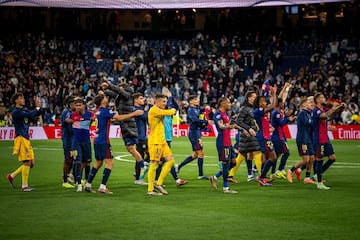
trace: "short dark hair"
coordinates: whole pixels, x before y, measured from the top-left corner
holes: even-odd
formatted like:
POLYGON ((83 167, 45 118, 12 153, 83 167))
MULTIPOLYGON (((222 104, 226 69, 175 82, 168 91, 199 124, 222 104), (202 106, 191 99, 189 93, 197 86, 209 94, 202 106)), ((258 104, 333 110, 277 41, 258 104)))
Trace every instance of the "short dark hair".
POLYGON ((18 92, 14 94, 13 95, 11 99, 11 102, 15 104, 15 101, 20 97, 24 97, 24 96, 22 92, 18 92))
POLYGON ((94 102, 96 106, 100 106, 102 101, 105 97, 106 96, 102 94, 98 94, 96 97, 95 95, 94 102))
POLYGON ((245 101, 249 102, 248 101, 248 100, 252 94, 256 94, 256 92, 254 91, 248 91, 247 93, 246 91, 245 97, 245 101))
POLYGON ((254 106, 255 108, 259 108, 260 104, 260 100, 262 99, 266 99, 264 98, 266 97, 259 95, 255 98, 254 102, 254 106))
POLYGON ((75 98, 74 96, 68 96, 65 101, 67 106, 71 106, 69 105, 74 102, 75 98))
POLYGON ((155 95, 155 99, 157 100, 158 99, 167 98, 167 96, 161 93, 159 93, 155 95))
POLYGON ((283 99, 281 98, 277 98, 277 100, 276 107, 278 107, 282 102, 283 104, 283 99))
POLYGON ((229 98, 226 97, 221 97, 218 101, 217 108, 220 108, 221 104, 229 98))
POLYGON ((134 93, 133 95, 133 99, 137 99, 137 98, 145 96, 143 94, 138 92, 139 93, 134 93))
POLYGON ((85 104, 84 101, 84 99, 80 97, 75 97, 74 100, 75 105, 76 103, 80 103, 85 104))
POLYGON ((197 99, 199 97, 196 95, 190 95, 188 98, 188 100, 189 102, 194 99, 197 99))

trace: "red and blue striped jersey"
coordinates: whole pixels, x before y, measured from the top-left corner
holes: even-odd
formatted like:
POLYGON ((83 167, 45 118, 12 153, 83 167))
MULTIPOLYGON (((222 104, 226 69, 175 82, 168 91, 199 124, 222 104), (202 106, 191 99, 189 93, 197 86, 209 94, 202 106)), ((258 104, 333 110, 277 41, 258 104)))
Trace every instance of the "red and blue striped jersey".
POLYGON ((103 144, 110 143, 109 135, 110 129, 111 117, 112 119, 115 114, 115 112, 113 112, 108 108, 99 107, 95 114, 96 116, 95 124, 96 128, 96 134, 94 140, 94 144, 103 144))
POLYGON ((316 144, 324 144, 329 142, 329 138, 327 132, 327 119, 321 119, 320 116, 321 114, 326 112, 325 109, 321 109, 317 107, 313 110, 312 115, 312 117, 314 129, 313 138, 313 143, 316 144))
POLYGON ((276 109, 274 109, 271 113, 271 124, 274 128, 274 130, 271 136, 271 140, 276 141, 282 141, 286 139, 285 133, 283 127, 287 124, 288 120, 288 116, 284 116, 284 112, 283 111, 279 111, 276 109))
POLYGON ((254 118, 259 128, 259 130, 256 135, 257 140, 270 139, 271 137, 270 129, 270 125, 267 113, 265 113, 265 109, 263 108, 256 108, 254 111, 254 118))
POLYGON ((218 133, 217 138, 217 144, 221 144, 223 147, 227 147, 232 146, 230 134, 230 129, 221 129, 219 126, 219 121, 223 120, 222 121, 224 125, 230 123, 230 119, 229 115, 225 112, 222 112, 219 110, 215 112, 214 117, 214 122, 218 133))
POLYGON ((73 120, 73 125, 72 123, 73 131, 73 141, 77 142, 86 141, 90 138, 90 130, 91 120, 94 116, 93 112, 88 111, 86 110, 83 115, 77 112, 73 111, 71 117, 73 120))

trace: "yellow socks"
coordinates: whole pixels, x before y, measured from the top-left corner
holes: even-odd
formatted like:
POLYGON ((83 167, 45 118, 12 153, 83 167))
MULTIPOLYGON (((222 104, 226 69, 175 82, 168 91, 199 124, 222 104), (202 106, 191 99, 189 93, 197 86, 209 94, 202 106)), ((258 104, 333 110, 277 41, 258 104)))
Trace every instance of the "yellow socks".
POLYGON ((20 167, 15 170, 12 174, 12 176, 13 178, 22 172, 23 168, 23 165, 20 166, 20 167))
POLYGON ((156 171, 158 167, 159 163, 158 162, 156 163, 150 162, 150 166, 147 175, 148 173, 148 192, 152 192, 154 189, 154 183, 156 175, 156 171))
POLYGON ((175 161, 174 160, 170 160, 170 161, 165 162, 160 174, 159 179, 158 177, 157 185, 162 185, 164 180, 170 171, 173 166, 175 165, 175 161))
POLYGON ((256 153, 254 155, 255 164, 257 169, 259 173, 261 173, 262 159, 262 153, 260 152, 256 153))
POLYGON ((22 185, 23 189, 24 187, 28 187, 28 181, 30 170, 30 166, 23 165, 22 170, 22 185))
POLYGON ((230 169, 229 176, 229 177, 233 177, 241 164, 244 161, 245 157, 241 154, 239 153, 236 159, 235 158, 236 164, 236 165, 230 169))

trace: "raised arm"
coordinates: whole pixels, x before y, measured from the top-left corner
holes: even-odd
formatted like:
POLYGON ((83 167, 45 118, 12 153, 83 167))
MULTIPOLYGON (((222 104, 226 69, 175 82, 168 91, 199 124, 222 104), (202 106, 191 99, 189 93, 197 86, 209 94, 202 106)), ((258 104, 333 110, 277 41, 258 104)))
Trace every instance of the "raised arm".
POLYGON ((278 98, 276 94, 277 88, 275 87, 271 87, 271 93, 272 99, 271 103, 266 106, 264 110, 265 113, 269 112, 273 110, 277 104, 277 98, 278 98))
POLYGON ((287 81, 284 85, 284 86, 280 92, 278 96, 278 98, 282 99, 283 102, 285 102, 288 96, 288 94, 289 92, 292 87, 293 86, 289 83, 287 81))
POLYGON ((320 119, 326 119, 333 115, 334 113, 339 111, 343 109, 346 105, 345 104, 341 104, 337 102, 334 102, 332 108, 326 112, 323 112, 323 113, 319 115, 320 119))
POLYGON ((126 114, 116 114, 112 117, 116 120, 121 121, 123 121, 133 117, 142 115, 145 112, 142 110, 136 110, 136 111, 126 114))

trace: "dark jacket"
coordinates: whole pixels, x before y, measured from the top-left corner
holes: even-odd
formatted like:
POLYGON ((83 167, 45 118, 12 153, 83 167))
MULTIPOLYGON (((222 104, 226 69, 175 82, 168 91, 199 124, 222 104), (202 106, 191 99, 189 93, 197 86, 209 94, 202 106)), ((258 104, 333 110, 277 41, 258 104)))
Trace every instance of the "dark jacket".
MULTIPOLYGON (((239 113, 237 117, 236 122, 239 126, 247 130, 248 132, 251 127, 254 131, 258 131, 259 130, 253 115, 254 108, 251 104, 245 101, 243 105, 241 107, 239 111, 239 113)), ((239 147, 239 152, 241 153, 245 153, 257 151, 260 151, 260 147, 256 137, 250 136, 251 137, 246 137, 242 132, 240 136, 239 147)))
MULTIPOLYGON (((119 114, 127 114, 133 112, 133 97, 134 91, 132 87, 128 85, 123 87, 119 87, 115 85, 109 83, 109 88, 105 92, 105 94, 109 96, 110 98, 114 98, 115 102, 116 108, 119 114)), ((131 118, 124 121, 121 121, 120 124, 122 136, 124 138, 137 138, 138 136, 136 123, 134 118, 131 118)))

